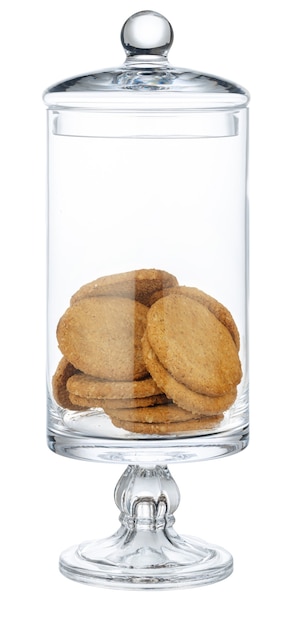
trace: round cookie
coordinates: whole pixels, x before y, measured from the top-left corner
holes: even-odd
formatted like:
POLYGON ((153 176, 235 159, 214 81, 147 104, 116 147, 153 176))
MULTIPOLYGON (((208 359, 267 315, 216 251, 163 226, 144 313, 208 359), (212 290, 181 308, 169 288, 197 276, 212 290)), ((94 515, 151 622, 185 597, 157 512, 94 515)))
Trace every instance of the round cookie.
POLYGON ((105 297, 92 297, 79 300, 68 308, 58 323, 57 336, 59 347, 63 355, 78 369, 89 375, 109 380, 136 380, 144 378, 148 375, 142 356, 141 339, 146 326, 147 306, 127 298, 105 297))
POLYGON ((136 300, 148 306, 153 293, 178 284, 176 277, 166 271, 155 269, 140 269, 122 273, 100 277, 93 281, 82 286, 71 298, 71 304, 83 298, 102 296, 108 296, 125 297, 136 300))
POLYGON ((228 330, 207 307, 197 301, 182 294, 172 294, 156 301, 148 311, 147 322, 147 335, 149 343, 161 364, 175 379, 197 393, 204 394, 214 397, 223 395, 231 391, 241 380, 241 366, 236 346, 228 330))
POLYGON ((192 419, 185 421, 169 423, 143 423, 136 421, 129 421, 121 420, 116 417, 112 417, 112 422, 117 428, 121 428, 127 431, 139 434, 162 435, 168 435, 178 433, 184 434, 185 432, 200 431, 215 428, 222 420, 222 416, 217 418, 211 417, 195 419, 192 419))
POLYGON ((67 382, 67 390, 71 393, 85 398, 112 399, 118 399, 141 398, 153 396, 162 393, 153 378, 150 376, 142 380, 136 381, 106 381, 81 373, 77 373, 69 378, 67 382))
POLYGON ((238 350, 240 349, 240 337, 238 329, 234 320, 229 310, 224 305, 208 294, 195 287, 185 286, 177 286, 175 287, 171 287, 155 293, 151 297, 150 306, 160 298, 173 293, 185 295, 196 300, 208 308, 229 331, 238 350))
POLYGON ((108 413, 114 409, 128 409, 143 408, 147 407, 148 408, 170 404, 171 401, 168 399, 166 395, 162 393, 162 394, 141 398, 119 399, 107 399, 103 401, 104 410, 108 413))
POLYGON ((148 342, 146 333, 142 340, 143 354, 147 368, 160 389, 174 402, 180 407, 194 414, 200 414, 208 416, 219 414, 229 409, 235 401, 237 394, 236 386, 228 393, 218 397, 212 397, 194 392, 181 383, 175 380, 169 373, 160 363, 148 342))
MULTIPOLYGON (((206 420, 209 416, 194 415, 190 412, 179 407, 173 403, 166 405, 159 405, 147 407, 112 409, 110 416, 121 420, 122 421, 134 421, 142 423, 162 423, 168 425, 173 422, 178 422, 189 421, 193 419, 199 419, 203 418, 206 420)), ((224 415, 215 415, 210 417, 210 419, 216 419, 220 420, 224 415)))
POLYGON ((63 408, 73 410, 80 410, 80 406, 74 402, 71 401, 66 385, 69 378, 76 373, 77 373, 77 369, 70 363, 69 363, 65 357, 62 357, 52 378, 52 386, 53 396, 57 403, 63 408))
POLYGON ((167 404, 169 401, 165 394, 156 395, 142 398, 124 398, 114 399, 92 398, 81 397, 70 393, 69 398, 72 403, 84 408, 93 408, 100 407, 107 413, 113 409, 119 409, 143 407, 151 407, 151 406, 167 404))

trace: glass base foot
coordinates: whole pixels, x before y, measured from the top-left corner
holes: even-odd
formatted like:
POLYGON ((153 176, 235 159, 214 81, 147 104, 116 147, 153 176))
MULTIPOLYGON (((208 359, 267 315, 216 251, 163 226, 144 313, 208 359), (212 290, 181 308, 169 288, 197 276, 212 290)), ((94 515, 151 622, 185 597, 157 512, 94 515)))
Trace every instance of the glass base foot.
POLYGON ((174 520, 173 513, 179 504, 179 491, 167 467, 144 468, 137 466, 128 466, 116 487, 115 500, 121 511, 120 519, 121 527, 115 534, 106 539, 86 542, 65 550, 60 557, 60 571, 69 578, 79 582, 106 587, 140 589, 165 589, 189 587, 214 583, 229 576, 233 569, 233 560, 231 555, 224 549, 214 545, 210 545, 197 538, 177 535, 173 527, 174 520))
POLYGON ((233 569, 233 561, 231 555, 223 549, 216 546, 211 546, 197 539, 189 537, 165 537, 165 545, 159 550, 152 547, 136 547, 133 553, 121 554, 126 538, 119 534, 104 541, 86 542, 78 546, 74 546, 63 552, 60 558, 60 571, 67 577, 75 581, 98 586, 118 588, 159 589, 183 588, 209 584, 220 581, 229 576, 233 569), (116 543, 118 543, 118 551, 116 555, 116 543))

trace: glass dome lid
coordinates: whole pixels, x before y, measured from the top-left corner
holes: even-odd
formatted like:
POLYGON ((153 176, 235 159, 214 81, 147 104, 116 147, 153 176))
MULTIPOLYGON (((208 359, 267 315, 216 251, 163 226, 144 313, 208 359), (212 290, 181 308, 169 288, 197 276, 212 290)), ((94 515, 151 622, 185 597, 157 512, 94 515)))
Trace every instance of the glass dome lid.
POLYGON ((135 109, 163 109, 228 109, 246 107, 249 100, 249 93, 238 85, 215 76, 205 74, 189 69, 174 67, 168 62, 168 54, 174 38, 172 26, 165 17, 155 11, 141 11, 128 18, 121 29, 121 41, 126 54, 125 62, 117 68, 104 69, 97 72, 76 76, 49 87, 44 94, 44 102, 50 108, 135 109))

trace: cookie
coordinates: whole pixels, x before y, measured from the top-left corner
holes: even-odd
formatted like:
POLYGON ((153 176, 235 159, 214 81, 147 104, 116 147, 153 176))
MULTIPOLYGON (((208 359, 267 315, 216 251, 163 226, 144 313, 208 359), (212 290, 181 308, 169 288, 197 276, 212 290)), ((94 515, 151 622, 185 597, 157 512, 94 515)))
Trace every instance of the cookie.
POLYGON ((146 365, 157 385, 168 397, 180 407, 195 414, 200 414, 208 416, 219 414, 228 409, 234 402, 237 395, 237 391, 236 386, 228 393, 218 397, 212 397, 194 392, 184 385, 176 380, 160 363, 148 342, 146 334, 145 334, 142 341, 143 353, 146 365))
POLYGON ((178 422, 160 423, 143 423, 136 421, 121 420, 116 417, 112 417, 112 422, 117 428, 121 428, 127 431, 140 434, 161 435, 166 435, 178 433, 184 434, 186 432, 199 431, 211 429, 217 426, 223 420, 222 416, 217 418, 213 417, 209 418, 190 419, 190 420, 178 422))
POLYGON ((70 393, 69 398, 72 403, 81 407, 82 408, 90 408, 101 407, 107 414, 114 409, 125 409, 141 407, 151 407, 157 405, 167 404, 169 401, 165 394, 161 394, 142 398, 122 398, 116 399, 90 398, 82 397, 70 393))
POLYGON ((181 294, 171 294, 155 302, 148 311, 147 320, 147 339, 160 363, 170 374, 174 379, 183 384, 194 392, 214 397, 218 397, 230 392, 241 380, 241 366, 236 346, 228 330, 207 307, 196 300, 181 294))
POLYGON ((145 407, 149 408, 151 407, 167 405, 170 401, 165 394, 162 394, 150 396, 142 398, 118 399, 112 399, 104 401, 104 409, 108 412, 114 409, 126 409, 141 408, 145 407))
POLYGON ((73 410, 79 410, 80 406, 74 402, 71 401, 66 385, 69 378, 76 373, 77 373, 77 369, 70 363, 69 363, 65 357, 62 357, 52 378, 52 386, 53 396, 57 403, 63 408, 73 410))
POLYGON ((106 297, 92 297, 79 300, 68 308, 58 323, 57 336, 59 347, 62 353, 76 368, 89 375, 109 380, 120 380, 131 381, 145 378, 148 374, 142 355, 141 340, 146 325, 147 307, 137 301, 133 301, 128 298, 106 297))
MULTIPOLYGON (((142 423, 163 423, 167 425, 170 423, 175 422, 189 421, 192 419, 200 419, 202 418, 207 419, 208 416, 194 415, 190 412, 181 408, 171 402, 170 404, 164 405, 159 405, 148 407, 112 409, 109 417, 119 419, 122 421, 134 421, 142 423)), ((214 418, 220 420, 224 415, 215 415, 210 417, 210 420, 214 418)))
POLYGON ((107 381, 83 374, 84 373, 79 373, 70 377, 67 382, 67 388, 70 393, 83 397, 89 398, 108 399, 116 399, 143 398, 149 396, 158 395, 162 393, 154 380, 150 376, 142 380, 136 381, 107 381))
POLYGON ((229 331, 238 350, 240 349, 240 337, 238 329, 234 320, 229 310, 225 306, 209 295, 195 287, 185 286, 178 286, 174 287, 171 287, 152 294, 150 302, 150 306, 160 298, 173 293, 185 295, 198 301, 202 304, 206 306, 229 331))
POLYGON ((151 295, 156 291, 160 291, 168 287, 174 286, 178 284, 176 277, 166 271, 155 269, 141 269, 122 273, 100 277, 93 281, 82 286, 71 298, 71 304, 86 297, 108 296, 125 297, 141 302, 142 304, 149 305, 151 295))

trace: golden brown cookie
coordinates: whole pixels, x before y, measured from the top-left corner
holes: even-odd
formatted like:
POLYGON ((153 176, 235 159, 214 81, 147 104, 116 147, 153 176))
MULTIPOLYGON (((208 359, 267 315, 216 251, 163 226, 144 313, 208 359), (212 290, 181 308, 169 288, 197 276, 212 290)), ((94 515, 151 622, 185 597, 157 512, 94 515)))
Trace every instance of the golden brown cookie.
POLYGON ((100 277, 93 281, 82 286, 71 298, 71 304, 83 298, 102 296, 108 296, 125 297, 139 301, 143 304, 148 305, 152 294, 156 291, 160 291, 168 287, 174 286, 178 284, 176 277, 165 271, 156 269, 141 269, 122 273, 100 277))
POLYGON ((121 428, 127 431, 139 434, 164 435, 189 432, 206 430, 214 428, 222 421, 223 417, 219 416, 220 417, 211 417, 195 419, 192 419, 185 421, 165 423, 161 422, 143 423, 136 421, 121 420, 116 417, 112 417, 112 422, 117 428, 121 428))
POLYGON ((151 406, 167 404, 169 401, 165 394, 156 395, 140 398, 121 398, 115 399, 93 398, 82 397, 70 393, 69 396, 70 401, 74 404, 84 408, 95 408, 100 407, 108 414, 112 409, 146 407, 151 407, 151 406))
POLYGON ((58 365, 55 373, 52 378, 52 386, 53 396, 57 403, 63 408, 73 410, 79 410, 79 405, 71 401, 66 386, 67 382, 70 377, 79 371, 70 363, 63 356, 58 365))
MULTIPOLYGON (((129 408, 113 408, 110 413, 110 417, 119 419, 122 421, 134 421, 142 423, 161 423, 168 424, 175 422, 189 421, 192 419, 199 419, 204 418, 205 421, 209 416, 198 415, 194 415, 190 412, 183 409, 172 403, 164 405, 159 405, 147 407, 129 408)), ((215 415, 210 417, 210 422, 212 418, 220 420, 224 415, 215 415)))
POLYGON ((185 286, 178 286, 174 287, 171 287, 155 293, 151 296, 150 306, 160 298, 173 293, 185 295, 196 300, 208 308, 229 331, 238 350, 240 349, 240 337, 238 329, 234 320, 229 310, 222 304, 216 300, 216 299, 195 287, 185 286))
POLYGON ((150 376, 142 380, 136 381, 108 381, 99 379, 82 373, 78 373, 67 380, 67 388, 70 393, 86 398, 109 399, 120 399, 141 398, 148 397, 162 393, 154 380, 150 376))
POLYGON ((228 330, 207 307, 197 301, 182 294, 172 294, 156 301, 148 311, 147 322, 147 337, 150 345, 162 366, 178 381, 193 391, 213 397, 218 397, 230 392, 241 380, 241 366, 236 346, 228 330))
POLYGON ((196 414, 200 414, 208 416, 219 414, 228 409, 234 402, 237 395, 236 386, 228 393, 218 397, 211 397, 203 394, 199 394, 191 390, 183 384, 175 380, 174 378, 160 363, 148 342, 146 334, 145 334, 142 341, 143 353, 146 365, 157 385, 165 394, 169 398, 179 406, 186 410, 196 414))
POLYGON ((77 395, 76 395, 69 393, 69 398, 72 403, 78 406, 79 406, 79 410, 90 408, 103 408, 97 399, 84 398, 77 395))
POLYGON ((63 355, 78 369, 87 374, 107 380, 122 380, 129 381, 142 379, 148 375, 142 355, 141 339, 146 326, 147 306, 127 298, 107 297, 92 297, 79 300, 68 308, 58 323, 57 336, 59 347, 63 355))
POLYGON ((104 408, 107 413, 114 409, 126 409, 141 408, 145 407, 149 408, 151 407, 167 405, 171 402, 163 392, 162 394, 150 396, 142 398, 118 399, 110 399, 104 400, 104 408))

